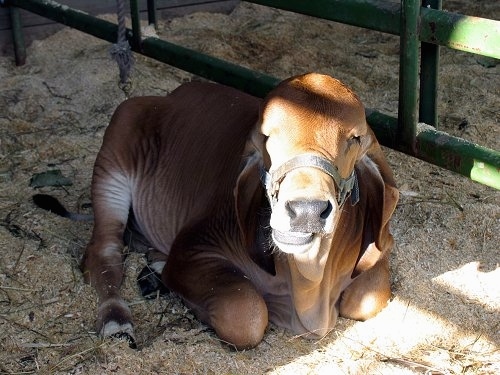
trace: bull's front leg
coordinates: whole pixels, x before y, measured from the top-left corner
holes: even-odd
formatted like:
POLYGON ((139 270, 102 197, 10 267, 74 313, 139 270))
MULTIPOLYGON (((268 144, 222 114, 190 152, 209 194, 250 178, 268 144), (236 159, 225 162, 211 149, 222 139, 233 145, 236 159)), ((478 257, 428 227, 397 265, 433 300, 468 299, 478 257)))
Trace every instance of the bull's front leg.
POLYGON ((94 287, 98 295, 97 332, 104 337, 114 336, 119 337, 125 337, 133 347, 135 344, 131 312, 127 304, 120 295, 120 289, 124 275, 123 264, 123 234, 127 222, 131 201, 127 186, 117 184, 123 179, 107 177, 105 178, 95 178, 92 189, 92 198, 95 221, 92 237, 87 247, 81 264, 81 268, 86 282, 94 287))
POLYGON ((213 328, 221 340, 239 349, 247 349, 255 347, 261 342, 268 324, 268 311, 265 301, 248 278, 219 251, 210 249, 210 245, 193 244, 188 241, 181 243, 177 241, 171 251, 167 264, 162 273, 162 279, 167 287, 181 296, 187 306, 191 308, 199 319, 213 328))
POLYGON ((391 296, 389 264, 387 257, 383 256, 369 269, 359 274, 341 295, 340 308, 340 315, 346 318, 363 321, 368 319, 374 316, 386 306, 391 296))
POLYGON ((91 240, 86 250, 81 267, 84 275, 85 281, 94 287, 98 296, 98 309, 96 327, 99 334, 104 337, 113 336, 123 336, 133 343, 134 337, 131 313, 126 303, 120 296, 120 288, 123 278, 123 259, 122 252, 123 244, 117 241, 104 240, 101 238, 91 240))

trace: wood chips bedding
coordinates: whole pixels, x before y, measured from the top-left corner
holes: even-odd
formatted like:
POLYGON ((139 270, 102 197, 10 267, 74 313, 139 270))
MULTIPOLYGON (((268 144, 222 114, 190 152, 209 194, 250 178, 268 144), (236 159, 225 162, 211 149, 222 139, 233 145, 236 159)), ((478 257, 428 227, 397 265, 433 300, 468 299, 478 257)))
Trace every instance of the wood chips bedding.
MULTIPOLYGON (((126 278, 123 292, 135 316, 139 350, 131 350, 124 342, 99 339, 93 331, 97 298, 92 288, 84 283, 77 265, 91 232, 91 223, 75 223, 37 209, 30 201, 36 190, 57 196, 73 210, 87 211, 92 166, 110 115, 125 95, 117 86, 118 70, 108 56, 109 44, 67 28, 45 39, 33 43, 29 48, 27 65, 15 68, 12 56, 0 58, 0 373, 13 374, 262 374, 500 374, 500 240, 500 192, 386 148, 385 150, 401 190, 401 199, 391 225, 397 243, 391 257, 393 298, 387 308, 366 323, 340 319, 335 329, 322 340, 307 341, 271 324, 263 342, 253 350, 237 352, 220 342, 212 331, 197 321, 175 296, 147 300, 141 299, 134 280, 144 263, 143 257, 131 253, 125 261, 126 278), (56 169, 73 182, 71 186, 32 188, 29 181, 34 174, 56 169)), ((243 3, 229 15, 200 13, 160 22, 160 37, 283 78, 308 71, 317 71, 333 75, 354 88, 366 105, 395 116, 398 96, 398 39, 392 36, 243 3)), ((488 67, 475 56, 442 48, 439 115, 442 130, 494 149, 499 150, 500 85, 499 66, 488 67)), ((193 75, 136 55, 132 95, 166 94, 193 75)), ((499 2, 460 1, 445 2, 453 11, 499 19, 499 2)))

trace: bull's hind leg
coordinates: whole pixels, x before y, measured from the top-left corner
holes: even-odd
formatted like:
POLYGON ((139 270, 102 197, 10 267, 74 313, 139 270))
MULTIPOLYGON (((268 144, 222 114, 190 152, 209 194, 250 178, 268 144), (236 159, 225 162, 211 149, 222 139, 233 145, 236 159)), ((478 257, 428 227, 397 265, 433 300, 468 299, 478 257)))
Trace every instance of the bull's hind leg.
POLYGON ((192 309, 200 320, 211 326, 221 340, 232 345, 238 349, 246 349, 254 347, 259 344, 262 339, 268 323, 268 311, 265 302, 249 279, 237 268, 219 255, 211 256, 206 253, 206 249, 196 249, 182 250, 178 248, 172 250, 162 276, 167 287, 181 296, 188 307, 192 309))
POLYGON ((119 174, 110 174, 101 170, 96 166, 94 173, 94 179, 92 187, 92 198, 95 220, 93 233, 83 258, 81 266, 86 282, 90 283, 96 290, 98 297, 97 331, 103 336, 119 336, 127 338, 134 346, 134 338, 131 312, 125 301, 121 298, 119 290, 123 279, 123 235, 127 220, 131 203, 131 196, 126 177, 119 174))
POLYGON ((148 298, 155 298, 158 294, 162 295, 166 295, 169 291, 164 285, 161 279, 161 275, 167 259, 167 255, 153 248, 152 246, 138 228, 135 221, 133 211, 129 215, 128 223, 124 233, 124 241, 126 246, 132 251, 145 254, 147 259, 147 264, 142 270, 137 277, 137 283, 143 297, 148 298))
POLYGON ((390 282, 389 265, 387 257, 383 257, 376 262, 373 267, 359 274, 349 286, 342 294, 340 304, 340 315, 346 318, 363 321, 374 316, 386 306, 391 296, 390 282))
POLYGON ((144 267, 137 277, 137 283, 141 292, 142 296, 148 299, 157 297, 159 295, 165 295, 169 293, 169 291, 163 283, 161 275, 166 264, 167 256, 163 253, 153 249, 147 253, 147 260, 148 264, 144 267))

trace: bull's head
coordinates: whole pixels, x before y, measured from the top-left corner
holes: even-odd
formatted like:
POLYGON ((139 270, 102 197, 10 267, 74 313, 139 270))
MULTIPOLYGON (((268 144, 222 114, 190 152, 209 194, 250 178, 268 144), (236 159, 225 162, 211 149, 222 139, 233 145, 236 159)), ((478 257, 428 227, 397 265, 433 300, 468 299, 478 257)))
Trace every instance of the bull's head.
POLYGON ((330 249, 331 239, 344 205, 356 204, 358 197, 358 189, 355 165, 366 153, 374 138, 366 122, 364 107, 358 97, 341 82, 329 76, 317 74, 306 74, 283 81, 264 100, 260 118, 252 143, 260 150, 261 173, 272 208, 270 224, 274 243, 283 252, 310 263, 324 263, 330 249))
POLYGON ((272 204, 271 224, 274 242, 283 252, 295 254, 305 253, 318 246, 319 241, 330 236, 334 230, 344 204, 355 204, 358 198, 357 181, 354 168, 356 161, 362 157, 371 142, 371 134, 366 124, 364 108, 357 96, 339 81, 328 76, 316 74, 307 74, 284 81, 265 99, 259 131, 265 136, 265 152, 268 156, 266 166, 269 171, 266 175, 267 191, 272 204))

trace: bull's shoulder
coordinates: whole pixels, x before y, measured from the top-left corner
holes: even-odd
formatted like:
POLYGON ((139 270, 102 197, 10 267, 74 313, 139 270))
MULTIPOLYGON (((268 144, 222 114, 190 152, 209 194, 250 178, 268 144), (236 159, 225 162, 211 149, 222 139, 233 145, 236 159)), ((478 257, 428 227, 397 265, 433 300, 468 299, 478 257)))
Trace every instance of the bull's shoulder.
POLYGON ((214 136, 222 132, 221 136, 227 136, 224 132, 238 126, 244 134, 253 126, 257 119, 261 100, 252 96, 230 87, 218 84, 206 82, 190 82, 180 86, 165 96, 144 96, 131 98, 121 103, 116 109, 106 132, 108 137, 129 138, 155 136, 173 132, 177 135, 198 136, 205 132, 210 132, 214 136))

